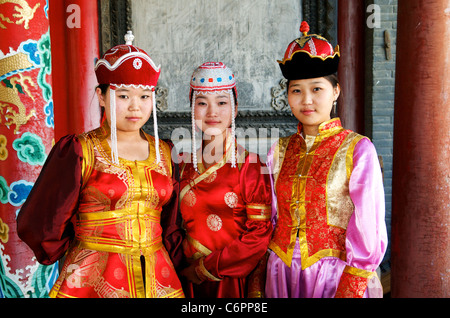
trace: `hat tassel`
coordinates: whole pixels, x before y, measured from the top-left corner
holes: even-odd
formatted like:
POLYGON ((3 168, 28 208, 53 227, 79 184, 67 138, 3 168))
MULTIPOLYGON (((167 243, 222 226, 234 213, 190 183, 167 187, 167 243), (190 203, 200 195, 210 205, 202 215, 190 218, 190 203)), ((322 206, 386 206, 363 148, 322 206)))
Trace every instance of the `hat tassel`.
POLYGON ((155 143, 156 161, 158 165, 160 162, 160 155, 159 142, 159 138, 157 122, 157 115, 156 98, 155 87, 152 92, 153 108, 153 115, 154 131, 155 143))
POLYGON ((111 125, 110 129, 111 131, 110 135, 111 141, 111 150, 112 162, 117 165, 119 164, 118 148, 117 141, 117 137, 116 116, 116 98, 115 89, 111 88, 110 89, 110 111, 111 125))

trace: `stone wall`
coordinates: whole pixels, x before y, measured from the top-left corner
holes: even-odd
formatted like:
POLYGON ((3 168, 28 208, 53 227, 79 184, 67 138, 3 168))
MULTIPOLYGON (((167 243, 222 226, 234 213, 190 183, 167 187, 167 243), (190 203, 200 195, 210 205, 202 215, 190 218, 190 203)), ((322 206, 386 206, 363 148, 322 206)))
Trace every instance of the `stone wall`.
POLYGON ((188 97, 190 76, 196 67, 207 61, 222 61, 234 71, 237 81, 240 110, 271 110, 271 88, 278 85, 282 77, 276 59, 281 59, 288 44, 299 35, 299 27, 301 20, 301 0, 255 0, 194 0, 190 1, 168 0, 131 0, 132 10, 133 31, 136 37, 135 44, 147 50, 154 61, 162 66, 162 72, 159 83, 160 87, 167 89, 168 97, 166 112, 189 111, 188 97))
MULTIPOLYGON (((267 130, 267 136, 272 137, 271 127, 277 127, 279 136, 290 135, 295 128, 296 119, 291 116, 287 104, 278 109, 272 105, 276 89, 283 94, 280 84, 282 76, 276 61, 282 58, 287 45, 299 35, 299 23, 309 10, 324 14, 326 6, 335 7, 335 1, 322 1, 320 8, 315 8, 320 3, 307 0, 254 0, 194 0, 190 1, 168 0, 128 0, 131 4, 131 18, 133 31, 136 37, 135 44, 147 50, 154 61, 163 67, 159 83, 159 92, 168 103, 159 106, 158 120, 161 124, 160 135, 170 139, 170 133, 176 127, 190 127, 188 95, 190 76, 195 68, 204 62, 214 60, 223 62, 233 69, 238 82, 239 104, 238 126, 245 130, 250 127, 258 130, 262 127, 267 130)), ((383 161, 386 199, 386 220, 390 234, 392 191, 393 119, 394 113, 397 0, 364 0, 367 8, 374 4, 379 13, 380 24, 366 27, 366 67, 365 132, 372 140, 383 161), (391 57, 387 59, 385 38, 386 30, 390 35, 391 57)), ((272 142, 270 138, 255 149, 263 156, 272 142)), ((336 11, 330 11, 324 21, 336 20, 336 11)), ((366 17, 370 20, 375 12, 368 10, 366 17)), ((152 133, 151 120, 147 129, 152 133)), ((314 28, 324 27, 322 22, 314 28)), ((312 28, 311 32, 323 32, 312 28)))

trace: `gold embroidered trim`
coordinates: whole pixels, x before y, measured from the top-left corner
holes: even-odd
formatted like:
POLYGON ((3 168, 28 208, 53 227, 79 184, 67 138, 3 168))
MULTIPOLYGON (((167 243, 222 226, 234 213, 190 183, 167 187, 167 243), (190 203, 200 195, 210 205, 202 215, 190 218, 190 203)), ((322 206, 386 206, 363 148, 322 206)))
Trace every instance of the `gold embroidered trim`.
POLYGON ((250 292, 248 295, 248 298, 264 298, 264 293, 260 291, 252 291, 254 292, 250 292))
POLYGON ((354 205, 349 195, 349 181, 353 167, 353 155, 354 149, 358 141, 365 137, 351 131, 347 136, 335 154, 329 169, 326 184, 326 200, 327 224, 333 226, 346 230, 350 218, 354 211, 354 205))
POLYGON ((263 221, 270 220, 271 218, 271 206, 267 205, 259 204, 248 204, 250 205, 246 205, 247 213, 247 218, 251 220, 259 220, 263 221))
POLYGON ((186 238, 189 243, 199 252, 194 254, 192 260, 200 259, 199 262, 198 266, 195 267, 195 271, 200 279, 203 280, 207 279, 213 281, 221 281, 221 279, 217 278, 210 273, 209 272, 205 267, 203 261, 205 256, 206 256, 212 253, 213 252, 203 245, 197 240, 186 234, 186 238))
POLYGON ((154 253, 163 247, 162 238, 159 237, 152 239, 151 234, 140 230, 149 227, 148 223, 160 224, 160 211, 142 207, 139 208, 142 209, 139 215, 131 213, 136 208, 132 208, 102 212, 77 213, 76 225, 77 229, 75 238, 80 247, 93 250, 132 255, 137 256, 144 254, 154 253), (95 229, 111 225, 123 225, 126 233, 123 238, 111 238, 99 236, 95 236, 95 229), (85 230, 87 234, 84 234, 85 230))
MULTIPOLYGON (((230 138, 227 138, 226 143, 226 152, 223 156, 222 159, 215 164, 206 169, 202 162, 199 162, 197 165, 200 175, 196 177, 193 181, 188 184, 180 191, 180 197, 179 195, 180 202, 188 191, 197 184, 204 180, 208 178, 214 173, 225 165, 231 157, 231 153, 230 148, 232 143, 230 138)), ((242 152, 237 154, 237 162, 240 168, 248 152, 245 150, 242 152)), ((182 168, 184 173, 185 164, 184 164, 182 168)), ((200 156, 197 157, 200 158, 200 156)))
POLYGON ((179 289, 165 295, 164 296, 163 298, 185 298, 184 295, 184 293, 182 289, 179 289))
POLYGON ((58 290, 54 289, 52 289, 49 294, 49 297, 52 298, 79 298, 63 293, 58 290))
POLYGON ((223 280, 218 278, 213 275, 205 268, 204 263, 204 258, 201 258, 199 262, 199 264, 195 269, 196 272, 200 279, 205 278, 209 280, 218 282, 223 280))
POLYGON ((358 142, 365 138, 368 139, 367 137, 353 133, 354 135, 353 134, 354 139, 353 139, 351 144, 348 149, 346 156, 346 162, 347 178, 350 179, 351 174, 353 170, 353 157, 355 148, 358 142))
POLYGON ((344 270, 344 273, 347 273, 356 276, 364 278, 372 279, 371 278, 378 275, 376 274, 378 273, 374 272, 365 270, 352 267, 347 265, 344 270))
MULTIPOLYGON (((226 159, 224 155, 224 158, 220 161, 206 170, 202 173, 196 178, 191 182, 184 187, 180 192, 180 201, 182 200, 184 196, 192 187, 209 177, 213 173, 221 168, 226 164, 226 159)), ((203 164, 199 163, 198 165, 199 169, 199 171, 202 171, 201 167, 203 167, 203 164)))
POLYGON ((125 245, 120 246, 120 241, 119 243, 113 242, 106 242, 82 241, 78 240, 78 246, 81 248, 98 251, 108 252, 113 253, 128 254, 136 256, 140 256, 142 254, 150 254, 154 253, 159 250, 163 247, 162 241, 157 242, 150 246, 143 248, 137 247, 133 247, 125 245), (115 245, 111 245, 115 243, 115 245))
POLYGON ((186 238, 189 243, 198 251, 203 255, 201 256, 206 256, 212 253, 212 251, 210 250, 202 244, 197 240, 188 235, 186 235, 186 238))
POLYGON ((309 178, 303 178, 303 176, 308 176, 310 168, 314 159, 316 150, 319 146, 324 138, 324 134, 320 134, 315 139, 308 151, 306 149, 306 142, 302 144, 302 150, 301 154, 305 157, 298 160, 297 169, 295 175, 299 177, 292 182, 291 198, 296 198, 291 200, 290 211, 292 221, 291 238, 288 252, 291 260, 296 242, 296 237, 298 236, 300 245, 302 269, 304 269, 317 260, 314 260, 315 255, 309 257, 306 233, 307 226, 306 225, 306 185, 309 178))
POLYGON ((277 145, 274 150, 273 159, 273 163, 272 172, 274 180, 274 187, 275 187, 278 177, 281 168, 285 157, 285 153, 288 145, 292 136, 281 138, 280 139, 277 145))
POLYGON ((82 185, 83 189, 88 180, 94 168, 94 152, 93 145, 91 141, 87 136, 87 134, 83 134, 78 136, 78 139, 81 145, 83 154, 82 167, 82 185))
POLYGON ((278 63, 284 65, 287 61, 291 61, 293 59, 294 55, 300 52, 308 54, 311 58, 317 58, 322 60, 323 61, 327 60, 328 59, 333 59, 337 56, 340 57, 340 48, 338 44, 334 49, 335 53, 331 56, 321 57, 323 56, 314 55, 304 50, 299 50, 293 53, 289 58, 281 60, 277 60, 278 63))
POLYGON ((251 215, 247 214, 247 218, 251 220, 255 220, 266 221, 271 219, 271 216, 269 215, 251 215))
MULTIPOLYGON (((161 156, 161 161, 159 165, 156 164, 156 159, 155 138, 141 129, 141 132, 145 137, 148 143, 149 151, 148 159, 136 161, 139 162, 146 163, 150 168, 151 170, 156 169, 160 173, 166 175, 172 175, 171 154, 170 147, 164 141, 160 140, 160 149, 159 149, 161 156)), ((119 165, 114 164, 111 159, 111 150, 107 138, 110 134, 110 128, 107 122, 105 121, 102 126, 89 133, 91 136, 92 141, 98 150, 107 162, 113 166, 118 167, 125 163, 136 162, 125 159, 119 157, 119 165)))
POLYGON ((270 210, 271 208, 271 206, 270 205, 258 204, 248 204, 245 206, 249 209, 253 209, 266 210, 270 210))

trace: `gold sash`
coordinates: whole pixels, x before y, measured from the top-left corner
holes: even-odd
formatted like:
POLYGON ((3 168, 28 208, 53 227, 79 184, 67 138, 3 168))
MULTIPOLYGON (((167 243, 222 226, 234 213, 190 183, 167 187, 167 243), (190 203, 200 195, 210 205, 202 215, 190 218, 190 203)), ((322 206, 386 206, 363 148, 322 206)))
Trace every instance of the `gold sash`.
POLYGON ((152 228, 151 223, 160 223, 160 211, 139 206, 139 210, 135 207, 117 210, 102 212, 79 213, 76 222, 76 239, 80 247, 93 250, 134 255, 136 256, 152 254, 163 247, 162 239, 160 235, 154 239, 151 232, 152 228), (114 237, 107 237, 103 235, 102 227, 114 225, 116 229, 122 229, 123 233, 116 232, 114 237))

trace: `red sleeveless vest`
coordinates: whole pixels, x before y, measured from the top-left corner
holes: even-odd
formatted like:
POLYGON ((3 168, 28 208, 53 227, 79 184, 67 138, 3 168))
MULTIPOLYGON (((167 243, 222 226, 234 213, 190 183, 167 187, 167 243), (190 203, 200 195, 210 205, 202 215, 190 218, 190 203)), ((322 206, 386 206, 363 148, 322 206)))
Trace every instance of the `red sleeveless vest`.
POLYGON ((353 153, 356 143, 365 137, 351 131, 342 128, 340 120, 336 118, 322 124, 312 146, 307 150, 306 142, 300 134, 301 124, 298 133, 285 138, 281 138, 275 150, 273 163, 274 183, 275 190, 277 197, 277 213, 278 218, 273 237, 269 247, 290 267, 297 236, 300 244, 302 268, 307 268, 322 258, 331 256, 346 260, 345 241, 347 225, 354 210, 354 206, 350 198, 348 189, 350 176, 353 168, 353 153))

